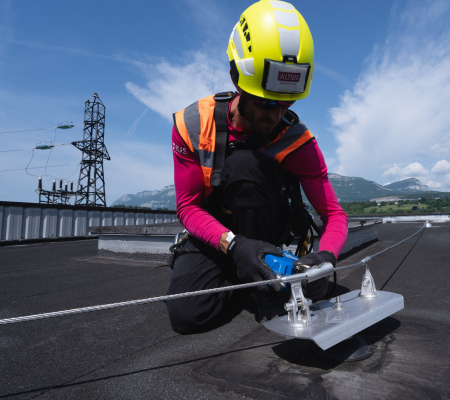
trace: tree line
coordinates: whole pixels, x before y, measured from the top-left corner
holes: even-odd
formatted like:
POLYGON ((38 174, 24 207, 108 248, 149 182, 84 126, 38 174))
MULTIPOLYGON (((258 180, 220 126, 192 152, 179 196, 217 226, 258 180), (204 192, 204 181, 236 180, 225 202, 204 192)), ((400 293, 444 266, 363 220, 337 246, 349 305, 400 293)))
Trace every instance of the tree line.
POLYGON ((342 208, 346 211, 348 215, 367 214, 386 214, 407 213, 409 214, 425 212, 450 212, 450 196, 441 198, 423 197, 416 200, 402 200, 386 202, 378 202, 373 201, 357 202, 341 203, 342 208))
MULTIPOLYGON (((348 215, 375 214, 410 214, 428 212, 450 212, 450 196, 446 196, 441 198, 434 198, 430 196, 417 199, 409 199, 386 202, 367 201, 359 202, 340 202, 341 205, 348 215)), ((310 209, 313 215, 318 215, 314 209, 310 209)))

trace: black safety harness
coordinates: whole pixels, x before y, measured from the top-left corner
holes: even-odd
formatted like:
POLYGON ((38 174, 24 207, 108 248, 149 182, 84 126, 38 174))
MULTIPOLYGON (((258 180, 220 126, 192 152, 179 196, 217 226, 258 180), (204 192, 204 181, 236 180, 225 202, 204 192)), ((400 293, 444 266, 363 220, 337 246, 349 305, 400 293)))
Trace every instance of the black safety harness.
MULTIPOLYGON (((267 145, 274 140, 277 135, 288 126, 296 125, 299 121, 298 117, 292 110, 287 110, 277 130, 272 134, 268 136, 260 135, 254 135, 243 141, 238 141, 232 144, 228 144, 228 118, 227 118, 229 103, 237 96, 238 92, 223 92, 215 94, 214 98, 215 102, 214 117, 216 128, 216 139, 214 155, 214 167, 211 176, 211 187, 215 189, 213 195, 216 190, 220 190, 221 175, 228 152, 237 149, 259 149, 267 145)), ((306 206, 303 202, 299 180, 291 173, 285 171, 285 184, 290 202, 290 206, 292 215, 293 225, 286 233, 284 237, 284 244, 290 245, 295 237, 299 237, 297 248, 295 254, 297 257, 301 257, 303 245, 309 234, 310 240, 310 245, 305 254, 311 252, 314 242, 314 231, 320 236, 320 230, 314 222, 311 214, 307 211, 306 206)), ((189 238, 187 231, 185 231, 176 237, 175 243, 169 248, 172 253, 172 258, 170 263, 172 268, 177 257, 185 252, 182 248, 189 238)))

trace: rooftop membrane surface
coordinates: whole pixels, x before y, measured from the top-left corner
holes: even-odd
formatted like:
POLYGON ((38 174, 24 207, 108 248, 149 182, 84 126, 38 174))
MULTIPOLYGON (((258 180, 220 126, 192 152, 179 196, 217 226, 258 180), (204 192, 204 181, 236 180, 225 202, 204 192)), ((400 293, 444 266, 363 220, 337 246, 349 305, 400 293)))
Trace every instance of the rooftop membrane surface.
MULTIPOLYGON (((325 399, 450 399, 449 325, 450 321, 449 269, 450 223, 436 223, 409 240, 371 260, 369 265, 378 289, 403 294, 405 301, 405 309, 361 332, 361 337, 374 345, 374 354, 366 360, 350 363, 327 361, 316 356, 311 342, 288 338, 266 331, 251 312, 244 310, 229 316, 222 325, 203 333, 183 336, 172 331, 164 302, 156 303, 0 326, 0 398, 25 399, 223 399, 286 399, 290 398, 325 399)), ((97 258, 97 240, 84 241, 33 244, 0 248, 0 318, 6 318, 164 295, 168 284, 170 268, 157 262, 97 258)), ((351 264, 390 246, 419 230, 423 223, 378 224, 379 242, 339 262, 338 266, 351 264)), ((338 272, 337 294, 359 289, 363 270, 359 268, 338 272)))

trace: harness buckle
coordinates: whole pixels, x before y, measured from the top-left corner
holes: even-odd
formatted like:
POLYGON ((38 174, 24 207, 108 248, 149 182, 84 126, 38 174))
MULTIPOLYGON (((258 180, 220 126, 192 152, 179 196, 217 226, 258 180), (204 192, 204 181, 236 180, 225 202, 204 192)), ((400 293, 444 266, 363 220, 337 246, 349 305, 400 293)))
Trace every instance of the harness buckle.
POLYGON ((290 126, 297 124, 299 122, 299 118, 296 113, 289 109, 288 109, 285 113, 282 119, 283 122, 290 126))
POLYGON ((237 92, 227 91, 228 92, 223 92, 215 94, 213 98, 216 101, 229 101, 233 99, 237 94, 237 92))

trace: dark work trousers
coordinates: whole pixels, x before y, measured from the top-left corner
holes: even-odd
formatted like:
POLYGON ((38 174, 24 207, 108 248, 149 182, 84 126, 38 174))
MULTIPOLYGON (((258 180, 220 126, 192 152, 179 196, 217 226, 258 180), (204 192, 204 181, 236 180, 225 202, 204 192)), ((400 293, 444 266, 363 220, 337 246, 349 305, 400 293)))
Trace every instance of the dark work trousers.
MULTIPOLYGON (((283 174, 277 162, 251 150, 237 150, 227 158, 221 176, 222 193, 214 203, 206 206, 209 212, 225 226, 236 234, 241 234, 247 238, 266 241, 277 246, 281 245, 291 230, 292 219, 287 194, 283 185, 283 174), (227 215, 223 211, 223 206, 232 213, 227 215)), ((173 294, 215 288, 240 283, 232 259, 197 239, 191 237, 181 249, 182 253, 178 257, 174 265, 167 294, 173 294)), ((236 295, 232 290, 214 294, 183 298, 166 302, 172 326, 175 331, 184 334, 198 332, 218 323, 236 303, 236 295)), ((304 295, 314 301, 322 298, 326 295, 328 279, 325 278, 304 286, 304 295)))

